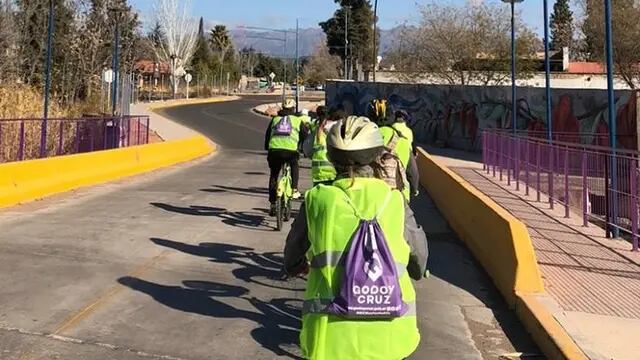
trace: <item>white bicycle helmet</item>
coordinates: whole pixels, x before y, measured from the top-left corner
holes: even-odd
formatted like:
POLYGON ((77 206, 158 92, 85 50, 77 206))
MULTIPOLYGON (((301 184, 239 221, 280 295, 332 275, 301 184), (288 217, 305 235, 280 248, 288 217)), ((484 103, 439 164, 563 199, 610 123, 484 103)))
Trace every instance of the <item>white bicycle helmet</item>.
POLYGON ((287 99, 283 102, 282 107, 284 109, 292 109, 296 107, 296 101, 293 99, 287 99))
POLYGON ((328 157, 334 164, 346 166, 357 165, 367 165, 373 163, 381 154, 384 148, 384 141, 377 125, 365 117, 349 116, 347 119, 339 120, 331 129, 328 135, 327 144, 328 157))

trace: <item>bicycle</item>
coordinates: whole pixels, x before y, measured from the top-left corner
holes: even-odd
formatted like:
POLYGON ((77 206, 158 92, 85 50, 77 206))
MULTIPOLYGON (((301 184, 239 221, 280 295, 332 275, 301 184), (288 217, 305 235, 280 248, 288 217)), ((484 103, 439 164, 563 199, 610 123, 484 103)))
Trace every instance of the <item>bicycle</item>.
POLYGON ((291 204, 293 196, 292 180, 291 173, 291 168, 289 164, 284 164, 281 175, 278 181, 276 196, 276 215, 277 225, 276 227, 277 231, 281 231, 283 223, 289 221, 291 214, 291 204))

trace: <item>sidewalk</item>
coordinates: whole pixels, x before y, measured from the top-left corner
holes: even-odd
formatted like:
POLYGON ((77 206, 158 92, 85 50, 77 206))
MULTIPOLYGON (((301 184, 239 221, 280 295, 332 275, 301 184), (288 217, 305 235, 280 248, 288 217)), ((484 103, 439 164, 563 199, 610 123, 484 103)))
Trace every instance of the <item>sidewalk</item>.
POLYGON ((457 150, 427 148, 434 156, 523 222, 528 228, 548 296, 542 295, 540 300, 573 339, 591 359, 637 359, 640 352, 640 344, 637 340, 640 329, 640 254, 630 252, 631 246, 627 241, 606 239, 603 230, 592 224, 587 228, 581 227, 581 216, 572 213, 568 219, 564 217, 564 208, 557 205, 555 211, 549 210, 548 202, 543 195, 540 202, 536 201, 535 192, 531 191, 530 197, 525 195, 525 187, 522 183, 520 191, 516 192, 514 183, 506 186, 506 177, 502 182, 483 171, 479 154, 471 154, 457 150))

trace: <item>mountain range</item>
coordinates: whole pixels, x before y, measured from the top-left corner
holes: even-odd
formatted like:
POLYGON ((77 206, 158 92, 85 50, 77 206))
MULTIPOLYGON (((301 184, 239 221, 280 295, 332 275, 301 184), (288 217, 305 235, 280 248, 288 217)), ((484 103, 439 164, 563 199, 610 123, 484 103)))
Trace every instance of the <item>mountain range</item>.
MULTIPOLYGON (((291 30, 287 35, 287 43, 286 56, 283 55, 284 51, 284 33, 272 31, 261 31, 241 29, 235 29, 229 30, 236 49, 251 48, 270 56, 291 58, 295 57, 295 29, 291 30)), ((313 53, 316 46, 325 42, 327 38, 321 28, 307 28, 299 30, 299 53, 301 57, 309 56, 313 53)), ((390 49, 402 30, 401 26, 387 30, 380 30, 380 53, 383 54, 390 49)))

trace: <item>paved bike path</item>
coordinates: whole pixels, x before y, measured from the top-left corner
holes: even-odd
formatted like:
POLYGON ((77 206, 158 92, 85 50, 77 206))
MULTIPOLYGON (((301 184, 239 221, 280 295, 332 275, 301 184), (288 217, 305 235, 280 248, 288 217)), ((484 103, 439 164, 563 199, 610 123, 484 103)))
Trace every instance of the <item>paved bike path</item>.
MULTIPOLYGON (((0 212, 0 334, 0 359, 136 359, 140 358, 185 359, 253 359, 296 358, 303 283, 278 281, 285 234, 273 231, 273 220, 267 217, 267 166, 261 149, 265 119, 249 113, 249 109, 264 99, 166 109, 164 113, 210 136, 224 148, 219 153, 195 163, 128 180, 83 190, 0 212)), ((446 226, 432 202, 422 195, 415 208, 430 239, 430 267, 433 277, 417 284, 419 319, 424 338, 414 359, 489 359, 517 351, 536 352, 529 338, 472 257, 446 226)), ((309 184, 308 170, 303 170, 304 184, 309 184)))

